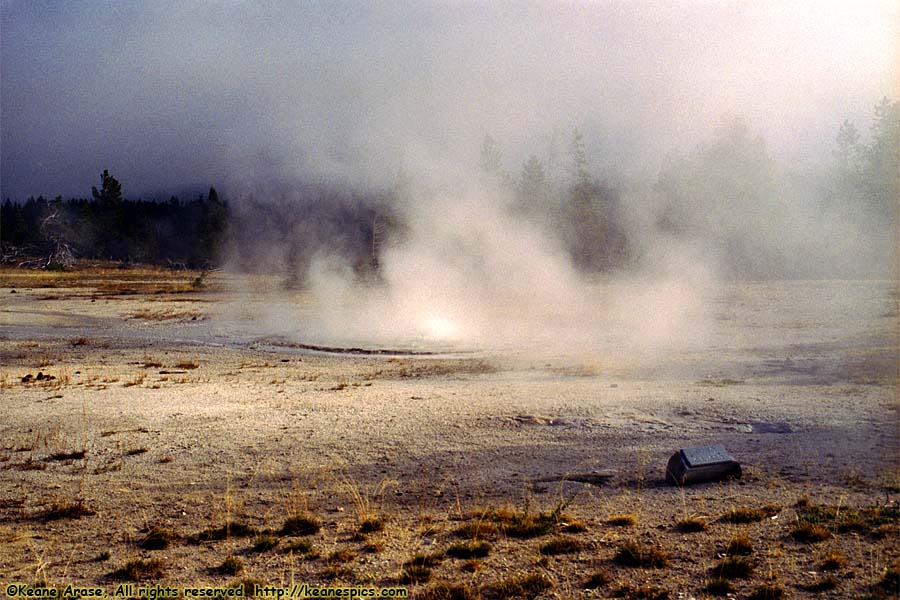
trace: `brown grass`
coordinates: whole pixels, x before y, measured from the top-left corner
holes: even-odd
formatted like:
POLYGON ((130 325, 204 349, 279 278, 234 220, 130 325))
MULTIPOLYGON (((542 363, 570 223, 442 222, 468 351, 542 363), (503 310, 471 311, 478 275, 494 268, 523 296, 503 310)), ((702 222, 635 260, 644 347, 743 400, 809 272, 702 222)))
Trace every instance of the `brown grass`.
POLYGON ((653 546, 642 545, 639 541, 627 541, 620 545, 614 558, 615 562, 623 566, 651 568, 662 568, 667 566, 669 560, 667 554, 663 551, 653 546))

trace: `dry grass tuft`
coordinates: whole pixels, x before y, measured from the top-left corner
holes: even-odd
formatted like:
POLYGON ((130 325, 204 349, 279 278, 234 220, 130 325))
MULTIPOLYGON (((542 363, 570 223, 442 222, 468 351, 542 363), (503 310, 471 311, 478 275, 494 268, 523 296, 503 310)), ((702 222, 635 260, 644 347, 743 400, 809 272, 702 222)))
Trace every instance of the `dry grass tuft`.
POLYGON ((505 579, 494 585, 486 588, 486 595, 501 599, 517 597, 526 597, 530 598, 538 595, 547 590, 552 588, 554 584, 548 576, 542 573, 534 573, 527 575, 515 576, 505 579))
POLYGON ((150 529, 143 539, 137 544, 142 548, 149 550, 157 550, 164 549, 168 547, 177 540, 177 535, 170 531, 153 527, 150 529))
POLYGON ((50 507, 39 515, 39 518, 46 521, 65 519, 78 519, 85 516, 92 516, 97 513, 85 505, 81 499, 73 502, 63 501, 53 503, 50 507))
POLYGON ((731 539, 725 549, 724 553, 728 555, 738 555, 745 556, 753 553, 753 546, 751 541, 747 536, 739 535, 731 539))
POLYGON ((437 584, 426 589, 419 593, 416 597, 422 600, 475 600, 479 597, 470 587, 464 584, 460 585, 441 584, 437 584))
POLYGON ((828 571, 832 571, 842 569, 846 564, 846 559, 840 552, 833 550, 824 556, 819 566, 821 570, 828 571))
POLYGON ((776 584, 767 583, 758 587, 752 592, 748 598, 750 600, 780 600, 785 597, 784 589, 776 584))
POLYGON ((688 517, 681 520, 676 523, 676 529, 683 533, 694 533, 706 531, 708 529, 708 525, 706 521, 698 517, 688 517))
POLYGON ((192 361, 184 361, 176 364, 176 368, 187 370, 191 370, 199 368, 199 363, 192 361))
POLYGON ((237 575, 244 570, 244 563, 240 558, 229 555, 217 569, 219 573, 227 575, 237 575))
POLYGON ((720 578, 717 578, 707 581, 703 588, 703 591, 715 597, 722 597, 733 593, 735 589, 732 583, 728 579, 720 578))
POLYGON ((664 551, 652 546, 645 546, 636 541, 627 541, 620 545, 614 558, 615 562, 623 566, 651 568, 662 568, 668 565, 668 557, 664 551))
POLYGON ((280 542, 279 538, 272 536, 263 536, 256 539, 251 549, 252 552, 260 553, 270 551, 277 547, 280 542))
POLYGON ((767 515, 765 511, 761 509, 748 508, 743 507, 732 509, 722 516, 721 520, 732 523, 739 524, 758 522, 764 519, 767 515))
POLYGON ((602 570, 598 570, 591 574, 585 582, 583 588, 593 590, 605 586, 610 580, 609 574, 602 570))
POLYGON ((723 559, 714 569, 715 574, 720 578, 729 579, 748 579, 753 573, 754 565, 751 559, 741 556, 730 556, 723 559))
POLYGON ((615 515, 609 518, 605 521, 610 525, 620 527, 630 527, 634 526, 637 522, 636 517, 632 514, 621 514, 619 515, 615 515))
POLYGON ((300 515, 290 516, 284 523, 279 533, 284 536, 299 536, 312 535, 318 532, 321 528, 321 522, 312 515, 300 515))
POLYGON ((196 542, 201 542, 227 539, 231 537, 248 537, 257 534, 256 528, 240 522, 230 521, 218 528, 209 528, 198 533, 194 538, 196 542))
POLYGON ((491 545, 484 541, 474 541, 467 543, 457 542, 448 547, 446 551, 446 555, 453 558, 464 559, 484 558, 490 553, 491 545))
POLYGON ((465 539, 479 539, 495 535, 499 531, 493 522, 479 520, 466 523, 460 527, 454 532, 456 536, 465 539))
POLYGON ((804 543, 814 543, 824 541, 831 538, 831 533, 823 527, 819 525, 804 521, 800 521, 794 525, 790 534, 796 541, 804 543))
POLYGON ((128 562, 121 568, 110 574, 114 578, 135 581, 142 581, 162 578, 165 574, 164 563, 158 559, 143 560, 139 558, 128 562))
POLYGON ((584 544, 576 539, 568 537, 561 537, 548 541, 540 546, 539 552, 544 555, 549 555, 570 554, 579 552, 584 549, 584 544))

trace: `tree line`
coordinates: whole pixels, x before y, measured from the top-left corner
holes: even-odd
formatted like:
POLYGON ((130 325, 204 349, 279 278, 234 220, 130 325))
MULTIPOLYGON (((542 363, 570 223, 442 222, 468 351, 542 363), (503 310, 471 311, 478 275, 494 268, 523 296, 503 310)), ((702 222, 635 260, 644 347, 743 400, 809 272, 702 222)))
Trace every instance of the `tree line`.
MULTIPOLYGON (((356 192, 326 184, 296 184, 286 193, 244 197, 226 204, 214 189, 192 200, 125 200, 120 182, 105 170, 89 198, 30 198, 22 204, 6 200, 0 208, 0 246, 4 262, 64 268, 83 258, 202 268, 228 262, 239 270, 281 272, 294 284, 302 285, 316 257, 335 257, 362 279, 378 280, 380 251, 386 244, 402 242, 408 231, 401 206, 415 200, 402 180, 390 190, 356 192)), ((772 224, 831 212, 834 222, 855 223, 859 232, 891 225, 896 231, 900 186, 900 103, 884 99, 875 109, 868 143, 864 142, 854 123, 846 120, 837 132, 833 166, 808 203, 815 211, 791 213, 805 201, 767 154, 764 142, 738 121, 720 131, 714 139, 662 168, 652 187, 653 211, 655 222, 647 225, 656 232, 676 238, 705 240, 737 273, 803 275, 802 261, 794 257, 805 249, 771 241, 772 224)), ((484 201, 503 203, 511 217, 526 220, 558 240, 577 268, 586 273, 601 273, 641 260, 640 232, 628 229, 622 191, 593 176, 583 135, 573 131, 562 162, 553 156, 529 156, 515 176, 505 169, 500 144, 489 135, 484 138, 478 165, 471 170, 487 193, 484 201)))
POLYGON ((18 264, 38 264, 51 269, 71 268, 76 259, 104 260, 201 268, 215 264, 223 248, 227 233, 228 207, 219 197, 215 188, 193 200, 183 201, 173 196, 167 201, 123 199, 121 183, 105 169, 101 175, 101 189, 92 188, 92 198, 29 198, 23 203, 14 203, 8 198, 0 208, 0 238, 4 262, 18 264))

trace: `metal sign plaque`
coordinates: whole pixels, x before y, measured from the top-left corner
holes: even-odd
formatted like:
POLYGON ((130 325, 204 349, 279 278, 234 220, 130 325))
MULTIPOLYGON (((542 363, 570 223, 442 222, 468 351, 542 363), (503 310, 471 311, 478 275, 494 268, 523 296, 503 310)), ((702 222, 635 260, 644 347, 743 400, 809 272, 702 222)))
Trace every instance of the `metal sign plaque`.
POLYGON ((739 478, 742 473, 741 466, 727 451, 721 444, 708 446, 682 449, 672 455, 667 464, 666 471, 666 479, 671 483, 678 485, 714 481, 731 478, 739 478))
POLYGON ((681 451, 684 457, 685 461, 689 467, 696 467, 735 460, 722 445, 712 445, 708 446, 682 449, 681 451))

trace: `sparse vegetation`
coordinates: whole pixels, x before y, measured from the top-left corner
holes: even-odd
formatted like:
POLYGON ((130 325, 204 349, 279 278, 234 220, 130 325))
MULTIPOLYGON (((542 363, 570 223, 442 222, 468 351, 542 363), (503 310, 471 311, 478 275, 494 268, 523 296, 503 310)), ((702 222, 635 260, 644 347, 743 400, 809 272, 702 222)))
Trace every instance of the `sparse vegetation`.
POLYGON ((796 541, 804 543, 814 543, 824 541, 831 538, 831 533, 826 529, 820 525, 804 521, 800 521, 794 525, 790 534, 796 541))
POLYGON ((832 550, 824 556, 819 566, 821 570, 828 571, 834 571, 843 568, 846 564, 846 559, 841 553, 835 550, 832 550))
POLYGON ((753 553, 753 546, 751 541, 746 535, 739 535, 730 539, 725 549, 725 554, 730 555, 738 555, 745 556, 753 553))
POLYGON ((331 564, 341 564, 351 562, 356 558, 356 554, 352 550, 346 549, 339 549, 341 550, 336 550, 329 554, 326 560, 331 564))
POLYGON ((142 548, 149 550, 157 550, 164 549, 170 546, 173 542, 177 540, 177 536, 171 531, 153 527, 149 530, 145 536, 141 540, 138 545, 142 548))
POLYGON ((584 584, 585 589, 596 589, 605 586, 610 580, 609 574, 602 570, 597 570, 588 577, 584 584))
POLYGON ((533 573, 526 575, 522 575, 510 577, 486 588, 487 595, 501 599, 521 597, 532 598, 553 587, 553 582, 548 576, 542 573, 533 573))
POLYGON ((312 535, 318 532, 321 527, 321 522, 313 516, 304 514, 300 514, 289 517, 284 523, 279 533, 284 536, 301 536, 312 535))
POLYGON ((225 558, 222 564, 216 569, 221 573, 227 575, 239 575, 244 569, 244 562, 239 558, 234 556, 230 556, 225 558))
POLYGON ((553 555, 577 553, 584 549, 584 544, 575 538, 567 537, 561 537, 548 541, 540 546, 539 552, 544 555, 553 555))
POLYGON ((281 552, 286 553, 293 553, 302 557, 307 560, 318 558, 318 554, 314 549, 310 541, 303 539, 301 540, 296 540, 281 546, 281 552))
POLYGON ((464 524, 455 531, 455 535, 464 539, 479 539, 493 536, 498 530, 495 524, 490 521, 476 520, 464 524))
POLYGON ((750 577, 753 571, 754 567, 752 560, 743 556, 729 556, 725 558, 714 568, 714 572, 718 577, 726 579, 745 579, 750 577))
POLYGON ((230 521, 220 527, 207 529, 200 532, 195 536, 196 541, 201 542, 227 539, 230 537, 248 537, 257 534, 257 530, 253 527, 241 522, 230 521))
POLYGON ((465 585, 436 584, 420 592, 416 597, 422 600, 475 600, 479 597, 469 586, 465 585))
POLYGON ((488 542, 482 541, 474 541, 467 543, 461 543, 459 542, 451 544, 446 551, 446 555, 453 558, 462 559, 484 558, 490 553, 491 546, 488 542))
POLYGON ((715 578, 706 582, 702 590, 715 597, 722 597, 734 592, 734 586, 729 579, 722 578, 715 578))
POLYGON ((51 520, 70 519, 78 519, 85 516, 92 516, 97 513, 86 506, 82 500, 71 501, 65 500, 55 502, 43 512, 39 515, 41 519, 49 521, 51 520))
POLYGON ((784 589, 779 585, 771 583, 767 583, 756 588, 749 596, 749 600, 780 600, 785 597, 784 589))
POLYGON ((614 558, 616 563, 625 566, 633 567, 656 568, 662 568, 668 565, 668 557, 665 552, 653 546, 647 546, 635 541, 627 541, 622 544, 618 548, 614 558))
POLYGON ((278 546, 280 541, 279 538, 272 536, 263 536, 256 539, 251 549, 252 552, 258 552, 256 553, 266 552, 272 550, 278 546))
POLYGON ((632 514, 621 514, 619 515, 615 515, 607 519, 607 523, 614 526, 621 527, 631 527, 635 525, 637 521, 636 517, 632 514))
POLYGON ((129 561, 122 567, 110 575, 114 578, 135 581, 144 581, 162 578, 165 574, 164 563, 159 559, 152 559, 148 560, 138 559, 134 559, 129 561))
POLYGON ((686 533, 693 533, 705 531, 708 529, 708 525, 706 521, 698 517, 691 516, 680 520, 676 524, 676 529, 681 532, 686 533))
POLYGON ((764 510, 742 507, 737 508, 733 508, 723 515, 722 520, 728 522, 738 524, 743 524, 757 522, 766 518, 767 514, 764 510))
POLYGON ((549 534, 559 527, 561 523, 566 523, 572 520, 561 513, 561 506, 556 510, 537 513, 532 513, 527 510, 515 511, 508 509, 498 509, 478 512, 473 516, 480 521, 489 521, 495 523, 500 531, 511 537, 518 538, 531 538, 549 534))

